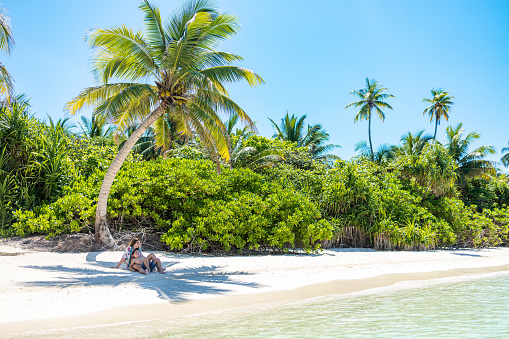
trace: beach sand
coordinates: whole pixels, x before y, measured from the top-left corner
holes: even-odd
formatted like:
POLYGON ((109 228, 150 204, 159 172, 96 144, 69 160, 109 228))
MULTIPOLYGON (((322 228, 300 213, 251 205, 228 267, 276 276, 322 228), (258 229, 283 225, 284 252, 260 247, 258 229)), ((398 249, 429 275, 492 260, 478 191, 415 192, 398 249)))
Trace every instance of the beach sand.
POLYGON ((0 242, 0 257, 3 265, 0 282, 0 337, 19 336, 40 336, 41 331, 61 330, 64 334, 66 329, 105 326, 110 328, 131 322, 149 322, 210 313, 232 309, 291 302, 329 295, 339 295, 392 286, 398 282, 413 281, 415 286, 431 279, 475 275, 509 270, 509 247, 477 250, 457 250, 382 252, 366 249, 348 249, 326 250, 317 255, 191 256, 160 252, 155 252, 167 269, 167 274, 152 273, 146 276, 123 269, 111 269, 121 257, 121 252, 62 253, 54 252, 32 252, 0 242))

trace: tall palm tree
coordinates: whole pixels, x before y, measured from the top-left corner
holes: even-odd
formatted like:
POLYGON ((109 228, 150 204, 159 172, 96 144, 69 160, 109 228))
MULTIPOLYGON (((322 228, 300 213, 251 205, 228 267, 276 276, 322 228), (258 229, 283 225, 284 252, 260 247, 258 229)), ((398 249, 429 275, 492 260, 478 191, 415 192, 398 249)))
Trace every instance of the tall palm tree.
POLYGON ((501 160, 504 166, 509 166, 509 147, 505 147, 503 148, 502 148, 501 152, 506 154, 502 156, 501 160))
MULTIPOLYGON (((4 9, 0 8, 0 50, 9 56, 14 46, 14 42, 11 29, 10 18, 6 14, 4 9)), ((12 92, 13 87, 12 80, 11 76, 2 63, 0 63, 0 94, 4 95, 9 97, 12 92)))
POLYGON ((146 0, 141 3, 140 8, 145 15, 145 35, 141 31, 135 32, 124 26, 107 29, 96 29, 87 34, 88 45, 96 50, 92 60, 92 71, 101 85, 87 88, 65 106, 72 115, 86 106, 95 106, 94 113, 103 116, 123 130, 137 121, 141 122, 128 139, 111 164, 105 176, 99 195, 95 220, 96 238, 104 244, 113 242, 106 220, 108 195, 115 176, 130 151, 144 132, 166 113, 182 124, 189 134, 191 130, 210 136, 216 143, 218 151, 228 159, 228 148, 222 132, 222 124, 218 113, 237 114, 242 120, 252 123, 248 115, 228 96, 224 83, 246 80, 252 86, 263 82, 262 78, 251 70, 231 65, 236 61, 243 60, 240 56, 215 50, 221 42, 235 35, 239 27, 234 15, 220 14, 208 0, 196 0, 188 2, 181 11, 170 16, 166 21, 162 21, 159 9, 146 0), (109 79, 120 79, 126 82, 109 83, 109 79))
POLYGON ((483 173, 493 172, 495 171, 493 162, 483 159, 488 155, 496 153, 494 146, 481 146, 470 152, 468 150, 471 143, 480 138, 480 134, 477 132, 469 132, 465 138, 463 138, 464 129, 462 127, 462 122, 454 128, 448 126, 446 130, 446 139, 445 146, 448 152, 458 165, 457 174, 460 185, 465 184, 466 178, 476 176, 483 173))
POLYGON ((365 87, 359 90, 353 90, 350 94, 358 96, 361 100, 348 104, 345 109, 352 106, 361 108, 354 118, 354 122, 364 119, 368 121, 368 130, 369 144, 371 155, 371 160, 374 160, 374 155, 371 137, 371 123, 372 111, 375 109, 383 123, 386 114, 382 110, 382 108, 387 108, 392 110, 392 107, 387 103, 384 100, 388 98, 394 98, 392 94, 382 93, 388 89, 381 86, 377 81, 366 78, 366 83, 365 87))
POLYGON ((305 125, 306 114, 300 117, 293 115, 290 117, 288 112, 281 120, 281 124, 277 125, 270 117, 269 119, 273 126, 275 133, 272 137, 280 140, 293 142, 297 144, 297 147, 306 147, 313 158, 324 160, 332 158, 336 158, 336 156, 327 154, 335 148, 341 147, 339 145, 325 144, 329 139, 329 135, 320 124, 311 125, 307 125, 307 131, 305 125))
POLYGON ((431 93, 433 97, 430 99, 424 98, 423 101, 431 104, 424 110, 423 115, 429 114, 431 123, 435 118, 435 130, 433 140, 436 140, 437 127, 440 123, 440 119, 443 117, 447 121, 449 117, 450 108, 454 104, 451 100, 455 98, 449 94, 450 93, 441 89, 436 90, 432 88, 431 93))

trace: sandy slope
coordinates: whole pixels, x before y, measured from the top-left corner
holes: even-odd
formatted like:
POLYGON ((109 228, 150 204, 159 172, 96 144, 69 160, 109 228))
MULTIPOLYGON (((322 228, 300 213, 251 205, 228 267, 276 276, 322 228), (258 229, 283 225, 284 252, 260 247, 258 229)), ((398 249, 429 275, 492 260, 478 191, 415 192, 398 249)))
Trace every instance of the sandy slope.
MULTIPOLYGON (((305 287, 311 288, 317 284, 339 280, 332 288, 314 288, 313 293, 302 294, 302 298, 312 295, 349 292, 365 288, 358 283, 373 277, 387 274, 444 271, 456 269, 474 268, 478 271, 459 271, 450 274, 482 273, 484 268, 509 264, 509 248, 416 252, 380 252, 362 249, 327 250, 318 255, 242 256, 230 257, 193 257, 157 252, 168 272, 164 275, 153 273, 147 276, 121 269, 111 269, 121 256, 121 252, 64 253, 46 252, 30 252, 0 243, 0 258, 2 262, 0 285, 0 334, 13 328, 5 325, 16 322, 26 325, 44 323, 36 319, 67 317, 101 312, 112 317, 109 321, 129 320, 129 314, 113 317, 118 312, 118 307, 146 304, 172 305, 175 312, 198 300, 207 301, 209 309, 221 304, 226 297, 234 295, 267 301, 286 297, 283 292, 305 287), (347 288, 348 281, 356 283, 347 288), (264 298, 258 297, 266 293, 264 298)), ((396 280, 415 279, 401 275, 396 280)), ((395 279, 385 282, 380 284, 391 284, 395 279)), ((509 267, 501 267, 504 271, 509 267)))

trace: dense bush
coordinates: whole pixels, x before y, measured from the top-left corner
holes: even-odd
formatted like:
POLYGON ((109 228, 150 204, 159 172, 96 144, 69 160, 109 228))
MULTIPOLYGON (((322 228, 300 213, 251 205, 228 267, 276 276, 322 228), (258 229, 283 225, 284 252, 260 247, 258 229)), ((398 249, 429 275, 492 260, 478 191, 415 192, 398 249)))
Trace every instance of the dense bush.
MULTIPOLYGON (((146 225, 155 225, 162 234, 161 240, 175 249, 206 250, 211 246, 219 245, 226 250, 257 249, 261 246, 280 249, 299 246, 309 251, 319 248, 321 240, 332 238, 332 226, 322 218, 318 206, 297 191, 289 189, 277 183, 266 181, 263 176, 246 169, 224 170, 222 175, 216 175, 212 162, 205 160, 173 159, 159 160, 138 163, 125 163, 112 188, 108 208, 111 225, 119 227, 146 225)), ((39 214, 30 211, 17 213, 18 222, 13 225, 17 234, 43 233, 52 234, 87 230, 92 224, 95 211, 95 200, 98 194, 101 172, 97 170, 94 175, 76 182, 66 195, 50 205, 44 206, 39 214)))
POLYGON ((509 183, 506 178, 490 176, 484 176, 470 179, 462 190, 462 198, 466 205, 473 205, 477 206, 479 211, 500 207, 507 205, 509 206, 509 183))
MULTIPOLYGON (((420 157, 416 157, 407 164, 399 162, 397 166, 390 168, 378 165, 368 160, 359 160, 355 162, 337 161, 333 168, 309 171, 296 169, 286 165, 281 165, 266 171, 267 177, 284 185, 295 188, 319 205, 325 218, 335 226, 334 238, 330 246, 366 246, 381 249, 421 249, 454 246, 489 246, 501 244, 507 236, 507 224, 497 223, 494 218, 478 214, 455 197, 454 187, 450 187, 446 190, 438 187, 440 182, 451 183, 450 171, 443 164, 433 165, 431 160, 434 149, 420 157), (418 173, 417 168, 437 166, 434 177, 427 177, 418 173), (446 192, 451 198, 440 196, 446 192), (440 175, 445 172, 445 179, 440 175)), ((498 214, 502 221, 505 211, 499 210, 498 214)), ((449 163, 450 169, 455 168, 449 163)))

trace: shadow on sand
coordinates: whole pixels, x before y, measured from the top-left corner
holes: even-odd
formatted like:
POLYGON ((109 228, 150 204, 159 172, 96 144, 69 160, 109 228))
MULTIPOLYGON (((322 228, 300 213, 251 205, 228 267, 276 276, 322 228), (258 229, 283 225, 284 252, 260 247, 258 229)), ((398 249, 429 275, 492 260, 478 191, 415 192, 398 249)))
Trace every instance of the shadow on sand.
MULTIPOLYGON (((222 295, 233 290, 227 285, 233 285, 259 289, 262 285, 255 283, 244 282, 232 279, 233 276, 249 275, 245 272, 222 272, 220 266, 209 266, 191 267, 179 269, 171 269, 177 263, 162 263, 167 269, 165 275, 154 272, 146 276, 141 274, 122 269, 107 271, 91 268, 76 268, 59 265, 38 266, 30 265, 23 267, 32 269, 65 273, 60 279, 44 281, 33 281, 25 283, 25 286, 50 287, 66 288, 76 286, 107 286, 114 287, 123 284, 133 284, 140 288, 153 290, 158 293, 159 298, 172 302, 187 301, 186 294, 192 293, 197 294, 222 295)), ((98 261, 97 256, 102 252, 91 252, 87 254, 87 263, 102 268, 114 266, 115 262, 98 261)))

